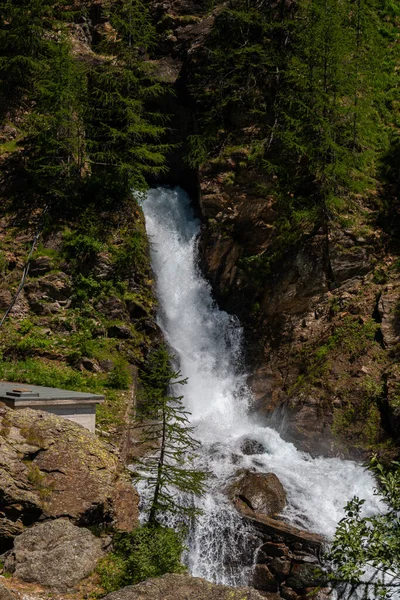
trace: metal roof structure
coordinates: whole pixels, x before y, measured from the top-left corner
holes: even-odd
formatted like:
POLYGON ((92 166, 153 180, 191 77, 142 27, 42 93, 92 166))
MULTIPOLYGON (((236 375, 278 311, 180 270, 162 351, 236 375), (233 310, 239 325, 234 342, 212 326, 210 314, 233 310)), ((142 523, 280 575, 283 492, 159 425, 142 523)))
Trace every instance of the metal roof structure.
POLYGON ((48 387, 10 382, 0 382, 0 400, 10 406, 15 408, 27 406, 52 405, 83 404, 97 404, 104 402, 104 396, 94 394, 87 392, 79 392, 48 387))

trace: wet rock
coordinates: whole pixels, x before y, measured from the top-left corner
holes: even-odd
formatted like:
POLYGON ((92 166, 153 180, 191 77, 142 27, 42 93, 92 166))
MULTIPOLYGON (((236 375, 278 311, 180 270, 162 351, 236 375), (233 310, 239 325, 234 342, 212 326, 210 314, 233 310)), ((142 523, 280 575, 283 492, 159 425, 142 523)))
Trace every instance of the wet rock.
POLYGON ((94 536, 88 529, 76 527, 66 519, 60 519, 33 526, 15 539, 13 550, 7 558, 5 564, 7 570, 14 573, 15 577, 24 581, 31 582, 63 592, 70 590, 82 579, 94 570, 98 561, 103 555, 102 542, 100 538, 94 536))
POLYGON ((194 578, 187 575, 168 574, 159 578, 151 579, 133 586, 128 586, 106 596, 103 600, 261 600, 266 597, 268 599, 273 600, 274 596, 261 596, 255 589, 249 588, 234 588, 221 585, 216 585, 199 578, 194 578))
MULTIPOLYGON (((260 514, 256 514, 248 508, 243 508, 241 512, 254 526, 262 535, 263 539, 267 538, 274 543, 274 546, 279 545, 275 542, 283 543, 292 550, 294 544, 301 544, 305 553, 317 556, 321 554, 325 541, 322 536, 305 531, 277 519, 265 516, 260 514)), ((268 543, 261 547, 266 551, 270 547, 268 543)))
MULTIPOLYGON (((263 544, 259 550, 260 555, 271 557, 284 557, 288 555, 289 551, 288 547, 283 543, 265 542, 267 543, 263 544)), ((257 562, 261 562, 259 559, 257 562)))
POLYGON ((244 455, 249 455, 262 454, 266 453, 266 449, 264 445, 258 441, 253 439, 247 439, 242 442, 240 449, 244 455))
POLYGON ((278 581, 284 581, 290 573, 291 569, 291 561, 286 558, 280 557, 275 557, 268 563, 268 567, 273 575, 275 576, 278 581))
MULTIPOLYGON (((304 596, 306 588, 319 586, 322 582, 319 573, 321 566, 319 558, 323 545, 323 539, 319 536, 303 531, 272 518, 257 515, 249 520, 259 531, 265 541, 255 554, 255 559, 257 564, 256 575, 253 584, 258 589, 265 589, 259 585, 268 585, 270 573, 279 587, 281 597, 287 600, 297 600, 298 595, 304 596), (266 584, 262 579, 263 574, 266 578, 266 584), (281 593, 285 589, 285 594, 281 593)), ((251 510, 247 509, 249 515, 254 514, 251 510)))
MULTIPOLYGON (((299 595, 291 588, 287 586, 281 586, 280 591, 281 597, 285 600, 299 600, 299 595)), ((315 595, 311 597, 315 598, 315 595)))
POLYGON ((253 584, 255 588, 260 590, 274 592, 278 592, 278 583, 275 577, 266 565, 258 564, 254 567, 253 580, 253 584))
POLYGON ((4 407, 0 414, 0 495, 1 501, 0 524, 0 554, 12 546, 13 538, 41 518, 57 518, 65 516, 78 525, 110 524, 118 529, 132 530, 138 522, 138 496, 118 459, 101 440, 77 424, 45 412, 28 409, 14 410, 4 407))
POLYGON ((293 564, 290 574, 287 579, 286 582, 288 586, 300 591, 305 589, 305 588, 318 586, 324 583, 325 579, 322 575, 320 570, 316 564, 311 564, 303 562, 293 564))
POLYGON ((133 336, 132 332, 128 326, 124 325, 113 325, 108 328, 107 333, 108 333, 108 337, 122 339, 131 339, 134 337, 133 336))
POLYGON ((272 473, 263 474, 246 471, 242 471, 239 475, 239 479, 232 484, 227 492, 241 513, 243 505, 255 513, 267 516, 281 512, 286 504, 286 493, 282 485, 276 475, 272 473))

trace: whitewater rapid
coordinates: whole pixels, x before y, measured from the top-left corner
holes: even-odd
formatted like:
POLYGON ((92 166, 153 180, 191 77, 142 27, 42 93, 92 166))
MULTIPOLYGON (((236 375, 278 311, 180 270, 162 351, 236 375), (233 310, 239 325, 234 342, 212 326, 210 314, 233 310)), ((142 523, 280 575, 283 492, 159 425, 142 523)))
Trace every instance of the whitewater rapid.
POLYGON ((282 517, 295 525, 331 538, 339 521, 344 515, 343 506, 355 495, 365 499, 365 513, 370 514, 379 511, 379 500, 374 494, 374 482, 370 474, 356 463, 337 459, 315 458, 297 450, 293 444, 284 441, 274 429, 258 425, 256 419, 247 415, 251 398, 242 364, 242 332, 237 319, 220 310, 213 301, 210 287, 199 271, 196 242, 200 225, 193 212, 189 198, 183 190, 159 187, 149 191, 143 205, 159 302, 158 321, 167 341, 175 355, 183 376, 189 379, 183 390, 186 408, 190 411, 192 424, 196 426, 195 437, 202 442, 200 464, 211 472, 207 493, 198 501, 203 513, 193 526, 189 538, 188 565, 191 573, 215 582, 236 585, 248 583, 253 559, 253 552, 258 543, 254 533, 243 523, 230 504, 223 491, 239 470, 245 468, 264 473, 271 472, 276 474, 286 490, 288 503, 282 517), (241 449, 243 442, 249 439, 257 441, 263 449, 258 455, 245 455, 241 449))

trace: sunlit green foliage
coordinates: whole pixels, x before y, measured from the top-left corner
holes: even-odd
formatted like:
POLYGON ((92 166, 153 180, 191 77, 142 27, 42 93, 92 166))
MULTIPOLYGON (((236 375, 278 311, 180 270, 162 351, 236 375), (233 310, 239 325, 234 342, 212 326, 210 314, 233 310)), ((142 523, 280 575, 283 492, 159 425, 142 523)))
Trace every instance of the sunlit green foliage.
POLYGON ((355 497, 346 506, 346 517, 340 521, 328 557, 333 567, 331 578, 337 588, 339 598, 362 598, 392 598, 400 586, 400 463, 393 462, 390 469, 386 469, 374 458, 371 462, 370 468, 379 483, 377 492, 382 498, 382 512, 373 516, 362 516, 362 508, 365 501, 355 497))
POLYGON ((100 574, 102 586, 107 594, 128 585, 132 585, 150 578, 159 577, 167 573, 181 573, 186 570, 180 561, 183 550, 183 540, 182 535, 169 528, 160 526, 152 527, 144 524, 131 533, 121 533, 114 536, 113 543, 113 552, 109 554, 101 561, 96 570, 100 574))

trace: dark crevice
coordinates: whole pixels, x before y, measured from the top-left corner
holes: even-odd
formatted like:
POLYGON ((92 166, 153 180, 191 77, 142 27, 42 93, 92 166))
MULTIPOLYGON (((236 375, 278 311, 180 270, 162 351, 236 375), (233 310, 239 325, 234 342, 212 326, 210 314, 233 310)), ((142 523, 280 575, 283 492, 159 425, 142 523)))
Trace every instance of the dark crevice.
POLYGON ((25 460, 32 461, 38 457, 38 455, 44 450, 41 448, 32 452, 25 452, 23 460, 25 460))
POLYGON ((238 499, 242 501, 250 510, 254 511, 254 509, 250 501, 243 495, 239 494, 238 497, 238 499))
POLYGON ((384 430, 388 434, 393 437, 396 437, 393 429, 390 411, 390 407, 388 399, 389 394, 388 389, 388 376, 386 373, 382 375, 383 387, 382 394, 376 399, 376 403, 380 414, 381 425, 384 430))
MULTIPOLYGON (((381 301, 382 297, 382 292, 379 292, 376 298, 374 309, 372 313, 372 317, 377 324, 381 324, 383 320, 383 315, 379 305, 381 301)), ((380 345, 382 349, 386 349, 387 345, 385 342, 383 333, 380 327, 376 329, 374 340, 380 345)))
POLYGON ((324 265, 324 269, 326 274, 328 287, 330 291, 336 289, 338 285, 335 278, 334 273, 331 262, 330 255, 329 229, 327 224, 323 225, 324 235, 323 260, 324 265))
POLYGON ((52 473, 58 473, 64 475, 66 475, 65 471, 58 469, 50 469, 40 468, 41 472, 49 474, 52 473))
POLYGON ((379 292, 376 298, 376 300, 374 308, 372 315, 372 317, 376 323, 381 324, 383 319, 381 312, 379 309, 379 304, 381 300, 382 296, 382 292, 379 292))

